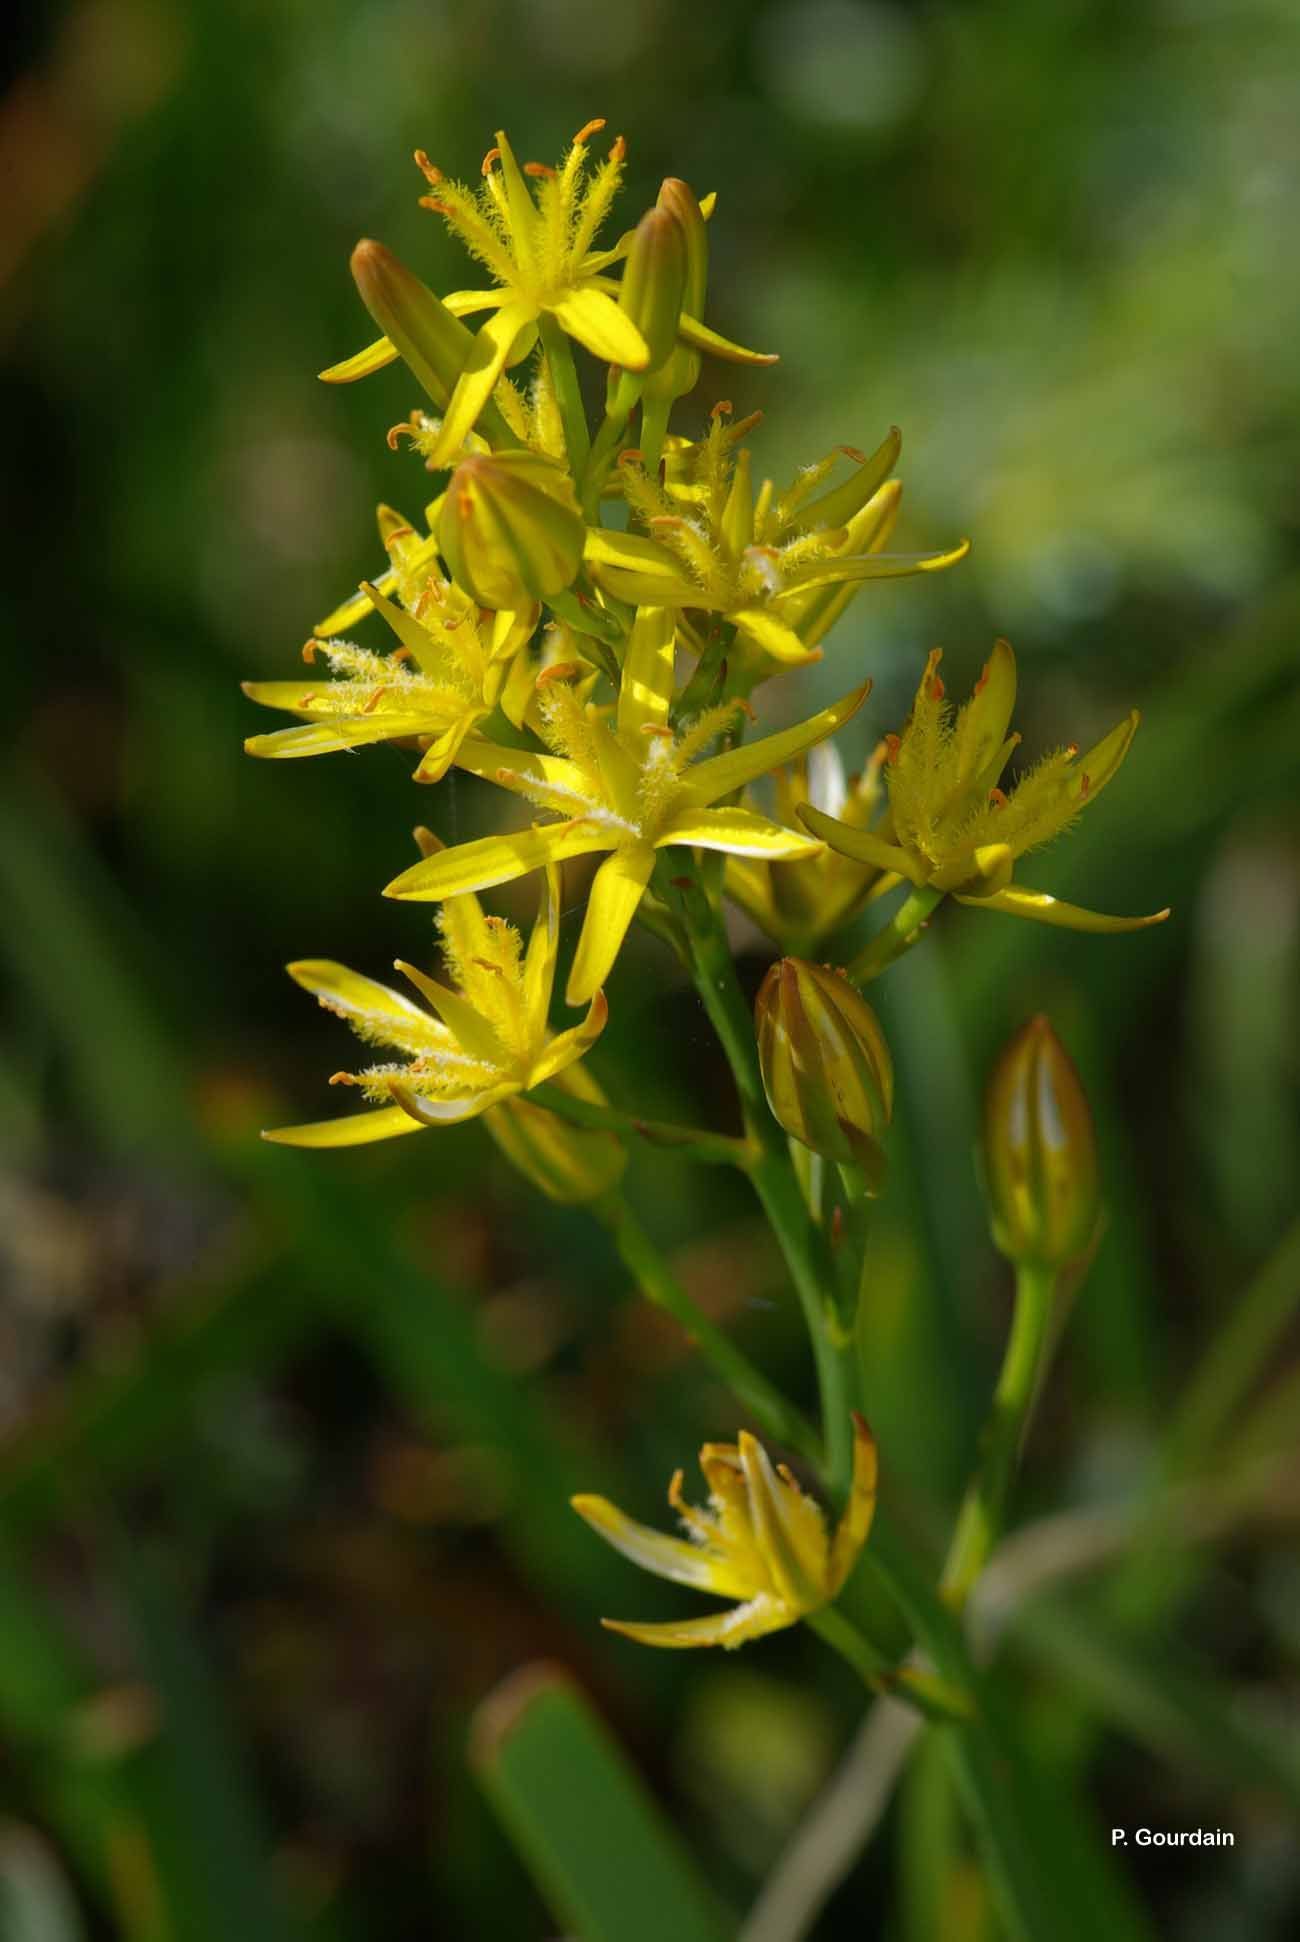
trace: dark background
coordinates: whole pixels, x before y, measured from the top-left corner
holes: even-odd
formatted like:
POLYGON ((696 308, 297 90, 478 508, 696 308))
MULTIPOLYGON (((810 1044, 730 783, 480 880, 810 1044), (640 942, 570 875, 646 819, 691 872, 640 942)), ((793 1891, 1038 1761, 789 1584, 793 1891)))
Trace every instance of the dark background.
MULTIPOLYGON (((312 375, 371 335, 345 268, 358 235, 379 235, 443 291, 475 279, 418 197, 415 145, 467 179, 503 122, 522 154, 547 159, 594 113, 629 138, 628 224, 669 171, 717 192, 709 319, 784 358, 771 373, 711 367, 674 422, 692 432, 717 396, 769 411, 755 451, 778 479, 840 440, 870 448, 894 421, 905 431, 903 546, 975 540, 960 569, 865 592, 817 668, 762 698, 767 720, 876 677, 849 759, 900 720, 928 646, 963 693, 999 631, 1019 653, 1026 752, 1095 736, 1136 703, 1145 724, 1113 789, 1026 880, 1109 910, 1176 909, 1161 931, 1086 939, 953 908, 879 993, 903 1095, 863 1357, 892 1509, 919 1546, 936 1545, 969 1459, 1005 1327, 1008 1275, 988 1244, 971 1158, 974 1097, 999 1039, 1043 1006, 1080 1062, 1098 1115, 1111 1215, 1029 1454, 1024 1512, 1119 1501, 1150 1477, 1188 1374, 1225 1367, 1218 1345, 1263 1275, 1295 1287, 1297 1151, 1297 248, 1299 21, 1286 4, 959 4, 409 3, 93 0, 21 13, 0 98, 0 398, 8 479, 1 539, 9 751, 0 824, 0 930, 11 989, 0 1056, 4 1288, 0 1322, 0 1869, 19 1879, 41 1828, 73 1883, 88 1934, 154 1942, 157 1881, 193 1881, 194 1936, 545 1936, 555 1932, 463 1767, 467 1716, 500 1676, 541 1654, 575 1669, 738 1909, 828 1771, 861 1711, 851 1678, 802 1632, 730 1657, 660 1658, 598 1633, 596 1615, 677 1612, 683 1600, 605 1554, 564 1506, 570 1488, 602 1489, 648 1517, 672 1468, 736 1423, 730 1398, 631 1292, 599 1227, 535 1200, 476 1128, 315 1158, 259 1147, 257 1127, 322 1114, 349 1040, 282 976, 287 958, 329 954, 381 977, 395 955, 429 958, 428 911, 381 901, 418 818, 450 840, 486 827, 484 793, 463 780, 422 795, 392 751, 282 767, 241 756, 257 720, 237 681, 291 675, 310 624, 376 564, 375 500, 418 511, 430 481, 382 436, 417 401, 399 366, 343 392, 312 375)), ((1131 1861, 1162 1934, 1196 1942, 1297 1932, 1295 1359, 1285 1299, 1246 1356, 1242 1410, 1190 1436, 1191 1493, 1244 1476, 1243 1507, 1194 1550, 1171 1541, 1102 1585, 1084 1626, 1041 1620, 1007 1648, 1037 1748, 1089 1793, 1098 1824, 1230 1827, 1233 1852, 1131 1861)), ((810 1379, 797 1317, 750 1201, 728 1178, 638 1153, 630 1191, 690 1286, 796 1392, 810 1379)), ((611 981, 612 1026, 590 1063, 614 1097, 643 1111, 728 1125, 732 1098, 702 1018, 665 952, 636 938, 611 981)), ((923 1844, 896 1813, 817 1932, 927 1942, 924 1882, 939 1882, 946 1939, 996 1934, 960 1828, 923 1844)), ((766 958, 741 932, 751 984, 766 958)))

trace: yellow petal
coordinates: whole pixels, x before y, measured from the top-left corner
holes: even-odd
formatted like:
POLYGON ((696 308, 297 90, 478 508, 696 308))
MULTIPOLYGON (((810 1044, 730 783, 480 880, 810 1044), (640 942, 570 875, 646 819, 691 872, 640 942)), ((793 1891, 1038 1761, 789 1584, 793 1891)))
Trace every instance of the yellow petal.
POLYGON ((444 307, 454 315, 459 317, 501 307, 507 302, 511 292, 505 289, 477 290, 454 291, 441 300, 444 307))
POLYGON ((308 679, 268 681, 245 681, 240 684, 242 692, 261 706, 300 713, 309 717, 314 713, 313 696, 319 706, 324 706, 324 698, 328 697, 329 685, 318 678, 314 681, 308 679))
POLYGON ((578 341, 602 362, 613 363, 632 371, 644 370, 650 361, 650 351, 642 334, 613 298, 592 283, 585 283, 576 287, 550 306, 565 332, 578 341))
POLYGON ((667 822, 656 841, 657 849, 676 844, 693 845, 741 856, 772 858, 791 858, 815 854, 823 847, 817 840, 783 826, 755 812, 740 807, 718 808, 684 808, 667 822))
POLYGON ((437 443, 426 462, 432 470, 451 464, 488 402, 501 376, 516 336, 536 314, 533 304, 516 302, 503 307, 482 326, 473 339, 473 347, 449 399, 437 443))
POLYGON ((827 1594, 828 1545, 824 1521, 817 1505, 796 1488, 778 1477, 763 1447, 751 1433, 741 1430, 737 1441, 756 1541, 776 1593, 784 1604, 806 1611, 825 1601, 827 1594))
POLYGON ((896 464, 901 450, 901 431, 893 426, 875 452, 860 465, 850 478, 805 506, 798 517, 800 526, 808 529, 844 527, 860 514, 885 483, 896 464))
POLYGON ((1017 676, 1014 652, 1006 639, 998 639, 968 702, 960 709, 952 739, 956 774, 960 785, 980 779, 983 787, 992 787, 998 775, 990 773, 987 785, 982 784, 984 775, 1004 745, 1016 698, 1017 676))
POLYGON ((599 579, 616 575, 617 585, 611 580, 611 590, 632 589, 631 596, 637 602, 664 607, 704 605, 703 591, 685 575, 677 557, 653 541, 639 535, 587 527, 583 559, 599 579))
POLYGON ((442 729, 443 723, 426 712, 407 715, 389 711, 369 715, 328 717, 297 728, 291 728, 245 738, 244 753, 263 759, 296 759, 358 747, 398 738, 428 734, 442 729))
POLYGON ((582 771, 568 759, 543 752, 512 748, 477 736, 470 736, 463 742, 456 766, 519 793, 528 794, 526 784, 532 782, 573 795, 575 812, 589 792, 584 782, 582 771))
POLYGON ((669 1536, 633 1520, 602 1496, 582 1494, 570 1498, 572 1508, 609 1544, 636 1565, 664 1579, 724 1596, 745 1597, 753 1587, 736 1580, 725 1559, 680 1537, 669 1536))
POLYGON ((666 722, 673 693, 675 673, 675 627, 672 613, 664 607, 643 606, 639 609, 629 636, 620 679, 616 721, 621 734, 634 734, 648 726, 658 726, 666 722))
MULTIPOLYGON (((342 603, 315 625, 313 632, 316 638, 324 640, 344 634, 373 610, 369 595, 362 589, 342 603)), ((373 583, 386 592, 392 592, 397 586, 397 572, 391 568, 376 576, 373 583)))
POLYGON ((264 1131, 261 1136, 267 1142, 306 1148, 332 1148, 367 1144, 421 1130, 420 1126, 399 1106, 395 1105, 312 1123, 264 1131))
POLYGON ((878 1455, 875 1440, 865 1420, 854 1412, 854 1460, 849 1499, 832 1542, 830 1568, 832 1595, 836 1595, 846 1581, 858 1554, 866 1540, 875 1514, 878 1478, 878 1455))
POLYGON ((843 726, 860 709, 872 686, 869 680, 833 704, 796 726, 727 751, 698 764, 689 771, 683 789, 694 805, 710 805, 773 769, 790 761, 843 726))
POLYGON ((787 591, 797 592, 844 583, 899 577, 945 569, 965 558, 971 549, 969 539, 962 539, 955 547, 931 553, 899 554, 874 553, 846 557, 842 555, 793 570, 787 576, 787 591))
POLYGON ((290 976, 328 1009, 345 1018, 374 1029, 387 1020, 408 1035, 413 1024, 436 1034, 437 1028, 427 1014, 408 997, 335 961, 323 960, 302 960, 290 963, 286 968, 290 976))
POLYGON ((1054 926, 1095 934, 1120 934, 1148 928, 1165 921, 1172 913, 1168 907, 1151 914, 1135 917, 1115 917, 1092 911, 1060 900, 1048 894, 1014 884, 987 897, 972 898, 958 894, 957 901, 1054 926))
POLYGON ((426 751, 413 774, 413 779, 423 784, 432 784, 442 780, 455 761, 471 727, 480 717, 477 711, 467 710, 463 717, 439 734, 426 751))
POLYGON ((752 607, 735 611, 730 615, 739 633, 784 665, 792 666, 806 664, 821 658, 817 652, 807 646, 795 630, 770 609, 752 607))
POLYGON ((396 878, 383 890, 385 896, 422 901, 438 901, 461 893, 480 890, 513 880, 543 865, 611 847, 610 834, 584 819, 557 824, 495 835, 458 845, 421 860, 396 878))
POLYGON ((519 1088, 512 1084, 497 1085, 481 1092, 456 1099, 436 1099, 417 1094, 398 1081, 391 1081, 390 1089, 399 1108, 418 1126, 442 1127, 463 1123, 480 1115, 494 1105, 517 1092, 519 1088))
POLYGON ((373 607, 380 612, 390 628, 404 646, 410 650, 419 666, 428 670, 436 658, 435 643, 428 630, 401 606, 391 599, 374 582, 362 582, 361 589, 373 607))
POLYGON ((908 853, 899 847, 888 843, 869 831, 859 829, 839 821, 804 802, 796 808, 800 820, 832 849, 854 861, 903 876, 916 883, 923 881, 908 853))
POLYGON ((318 375, 320 380, 328 383, 343 384, 354 382, 396 361, 399 353, 387 336, 382 336, 375 342, 349 357, 321 371, 318 375))
POLYGON ((557 1035, 531 1069, 529 1086, 541 1084, 570 1066, 586 1052, 603 1031, 608 1018, 608 1006, 603 991, 598 990, 593 998, 586 1017, 582 1024, 557 1035))
POLYGON ((561 879, 558 867, 551 863, 543 872, 538 912, 528 942, 523 975, 524 1001, 529 1017, 543 1028, 548 1017, 558 950, 561 895, 561 879))
POLYGON ((761 1593, 745 1603, 708 1617, 678 1622, 656 1623, 639 1623, 602 1619, 602 1625, 637 1642, 660 1648, 685 1649, 714 1646, 733 1649, 763 1635, 788 1627, 797 1622, 800 1614, 769 1593, 761 1593))
POLYGON ((504 1065, 506 1057, 505 1050, 495 1030, 464 996, 425 974, 416 967, 400 959, 393 966, 410 980, 431 1006, 463 1050, 473 1058, 494 1066, 504 1065))
POLYGON ((678 333, 680 338, 693 347, 730 362, 752 365, 770 365, 780 360, 778 354, 767 354, 751 351, 729 340, 694 318, 683 312, 679 320, 678 333))
POLYGON ((654 867, 655 853, 649 844, 617 850, 598 868, 590 889, 587 909, 566 992, 566 1001, 571 1007, 589 1002, 608 977, 654 867))

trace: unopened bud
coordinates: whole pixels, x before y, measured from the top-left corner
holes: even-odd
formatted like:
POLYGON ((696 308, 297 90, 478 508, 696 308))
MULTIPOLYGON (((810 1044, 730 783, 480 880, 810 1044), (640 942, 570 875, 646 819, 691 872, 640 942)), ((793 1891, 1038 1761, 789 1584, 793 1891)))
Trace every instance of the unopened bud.
POLYGON ((357 244, 351 258, 352 273, 363 302, 378 325, 436 404, 445 406, 474 346, 473 333, 441 303, 437 296, 382 244, 368 239, 357 244))
POLYGON ((1008 1042, 995 1064, 986 1093, 983 1124, 985 1168, 993 1237, 998 1248, 1019 1265, 1055 1270, 1068 1266, 1086 1252, 1096 1232, 1101 1207, 1093 1120, 1078 1073, 1045 1016, 1040 1014, 1023 1026, 1008 1042))
MULTIPOLYGON (((484 1116, 484 1124, 503 1154, 518 1171, 552 1200, 565 1204, 584 1203, 598 1198, 619 1182, 626 1165, 627 1153, 615 1133, 573 1125, 522 1094, 501 1101, 484 1116)), ((606 1105, 605 1094, 581 1065, 573 1065, 557 1075, 550 1083, 591 1104, 606 1105)))
POLYGON ((882 1141, 893 1112, 893 1072, 889 1050, 874 1011, 841 972, 789 956, 772 965, 758 993, 755 1010, 761 1070, 769 1106, 785 1132, 824 1157, 859 1168, 870 1195, 880 1192, 886 1167, 882 1141))
MULTIPOLYGON (((684 253, 684 280, 678 309, 697 319, 702 319, 705 301, 709 253, 706 223, 698 200, 689 185, 676 177, 664 179, 657 200, 657 209, 673 218, 682 238, 684 253)), ((701 366, 699 353, 682 343, 659 366, 653 367, 644 389, 648 398, 672 401, 689 393, 697 383, 701 366)))
POLYGON ((674 350, 685 287, 687 267, 686 239, 678 219, 668 210, 658 205, 643 216, 634 234, 620 288, 620 306, 639 330, 650 349, 650 362, 644 369, 651 373, 659 368, 674 350))
POLYGON ((515 610, 569 588, 581 565, 586 530, 571 481, 559 467, 537 453, 519 451, 490 455, 469 455, 459 463, 448 482, 439 529, 440 549, 454 580, 478 603, 486 608, 515 610))

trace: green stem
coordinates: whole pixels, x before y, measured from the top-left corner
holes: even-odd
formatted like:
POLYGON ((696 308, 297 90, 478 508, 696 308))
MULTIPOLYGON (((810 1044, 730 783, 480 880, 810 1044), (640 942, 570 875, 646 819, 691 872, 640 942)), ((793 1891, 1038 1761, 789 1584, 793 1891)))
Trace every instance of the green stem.
POLYGON ((836 1605, 827 1605, 805 1615, 804 1622, 854 1668, 872 1693, 905 1701, 929 1718, 949 1721, 970 1719, 974 1704, 964 1689, 939 1678, 927 1668, 916 1664, 898 1665, 881 1653, 836 1605))
POLYGON ((591 447, 582 476, 581 495, 584 516, 589 524, 598 524, 602 487, 626 433, 629 412, 612 413, 607 410, 591 447))
POLYGON ((688 1295, 624 1198, 615 1192, 594 1208, 609 1229, 622 1259, 646 1299, 673 1316, 741 1402, 770 1436, 814 1463, 820 1455, 819 1440, 811 1424, 688 1295))
POLYGON ((856 1396, 856 1353, 852 1332, 843 1329, 837 1312, 835 1271, 824 1231, 812 1220, 786 1150, 785 1139, 769 1111, 764 1092, 751 1013, 740 988, 728 943, 717 913, 703 893, 693 872, 674 879, 690 947, 694 982, 729 1063, 738 1092, 745 1129, 755 1153, 748 1173, 784 1256, 808 1327, 817 1370, 828 1488, 837 1505, 846 1497, 852 1473, 853 1439, 852 1413, 856 1396))
POLYGON ((913 889, 891 918, 847 968, 847 974, 855 983, 864 984, 878 976, 917 942, 930 916, 945 894, 926 885, 913 889))
POLYGON ((564 431, 569 471, 575 479, 581 477, 588 458, 590 446, 589 430, 575 363, 569 340, 558 321, 550 312, 542 311, 539 318, 539 333, 548 364, 564 431))
POLYGON ((578 1097, 551 1083, 544 1083, 531 1089, 529 1100, 575 1125, 637 1136, 652 1145, 678 1150, 686 1158, 709 1164, 728 1164, 747 1171, 755 1152, 749 1142, 690 1127, 650 1120, 578 1097))
POLYGON ((1018 1269, 1013 1319, 991 1413, 984 1432, 980 1466, 962 1504, 941 1581, 941 1593, 952 1607, 960 1611, 978 1578, 1001 1531, 1011 1484, 1039 1384, 1054 1305, 1056 1276, 1053 1270, 1023 1266, 1018 1269))

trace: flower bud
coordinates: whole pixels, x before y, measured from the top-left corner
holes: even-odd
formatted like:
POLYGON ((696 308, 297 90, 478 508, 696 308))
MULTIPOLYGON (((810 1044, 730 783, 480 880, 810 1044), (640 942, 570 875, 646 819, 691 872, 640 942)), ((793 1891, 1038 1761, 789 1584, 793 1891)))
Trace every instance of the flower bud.
MULTIPOLYGON (((554 1201, 569 1205, 595 1200, 618 1183, 626 1166, 626 1151, 615 1133, 576 1126, 521 1094, 503 1100, 485 1115, 484 1124, 503 1154, 522 1175, 554 1201)), ((591 1104, 606 1105, 605 1094, 581 1065, 570 1066, 554 1077, 550 1083, 591 1104)))
POLYGON ((647 372, 656 371, 672 353, 676 341, 687 271, 685 235, 675 215, 660 205, 644 214, 634 234, 620 288, 620 306, 642 334, 651 352, 647 372))
MULTIPOLYGON (((689 185, 678 178, 666 178, 662 183, 656 207, 673 218, 681 233, 684 247, 684 279, 679 308, 698 320, 703 317, 709 256, 706 222, 698 200, 689 185)), ((654 367, 645 387, 646 396, 671 401, 688 393, 698 381, 701 365, 700 354, 686 345, 679 345, 661 366, 654 367)))
POLYGON ((1040 1014, 1023 1026, 1007 1043, 995 1065, 986 1091, 983 1128, 986 1181, 995 1245, 1016 1264, 1056 1271, 1069 1265, 1087 1250, 1095 1235, 1100 1213, 1097 1153, 1090 1109, 1077 1072, 1046 1017, 1040 1014))
POLYGON ((515 451, 491 455, 470 455, 461 460, 448 482, 439 529, 439 547, 455 581, 483 607, 515 610, 569 588, 581 565, 586 530, 570 479, 555 463, 533 452, 515 451))
POLYGON ((824 1157, 860 1168, 868 1194, 877 1195, 883 1184, 886 1162, 881 1142, 892 1115, 893 1075, 890 1053, 875 1013, 843 973, 789 956, 772 965, 760 989, 755 1008, 759 1055, 764 1086, 772 1113, 787 1133, 824 1157))
POLYGON ((407 267, 382 244, 368 239, 359 242, 352 254, 351 267, 356 286, 370 314, 436 404, 444 408, 474 346, 474 336, 407 267))

